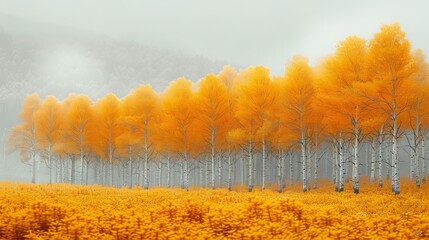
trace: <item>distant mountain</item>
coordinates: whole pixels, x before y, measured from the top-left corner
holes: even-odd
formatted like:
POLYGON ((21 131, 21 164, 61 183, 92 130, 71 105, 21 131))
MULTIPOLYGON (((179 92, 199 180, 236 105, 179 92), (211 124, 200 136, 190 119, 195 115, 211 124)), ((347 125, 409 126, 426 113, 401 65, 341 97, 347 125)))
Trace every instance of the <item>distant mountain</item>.
POLYGON ((200 56, 191 56, 178 52, 154 48, 134 42, 126 42, 110 39, 74 29, 25 21, 8 15, 0 14, 0 103, 3 107, 0 107, 0 128, 8 127, 15 121, 20 110, 20 105, 26 94, 37 92, 43 97, 50 94, 55 95, 61 99, 65 98, 71 92, 88 94, 93 99, 99 98, 110 91, 121 97, 140 84, 150 84, 158 91, 162 91, 170 81, 182 76, 192 80, 196 81, 208 73, 218 73, 226 63, 219 61, 213 61, 200 56))

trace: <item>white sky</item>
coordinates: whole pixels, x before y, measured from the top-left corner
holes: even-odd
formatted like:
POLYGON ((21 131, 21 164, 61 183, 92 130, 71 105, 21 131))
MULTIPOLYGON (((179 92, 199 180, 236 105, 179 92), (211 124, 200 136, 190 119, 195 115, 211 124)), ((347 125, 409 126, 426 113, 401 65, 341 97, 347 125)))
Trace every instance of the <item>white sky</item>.
POLYGON ((139 42, 160 48, 171 49, 194 55, 201 55, 214 60, 221 60, 243 66, 262 64, 270 68, 274 74, 283 74, 285 63, 295 54, 304 54, 314 63, 323 56, 332 52, 339 41, 349 35, 357 35, 369 39, 379 28, 382 23, 399 22, 410 40, 414 48, 422 48, 427 54, 429 50, 429 40, 428 1, 366 0, 328 0, 314 1, 304 0, 286 1, 212 0, 142 1, 106 0, 102 1, 80 0, 67 1, 55 0, 39 0, 35 1, 13 0, 8 1, 0 0, 0 13, 11 15, 27 20, 70 27, 120 40, 139 42))

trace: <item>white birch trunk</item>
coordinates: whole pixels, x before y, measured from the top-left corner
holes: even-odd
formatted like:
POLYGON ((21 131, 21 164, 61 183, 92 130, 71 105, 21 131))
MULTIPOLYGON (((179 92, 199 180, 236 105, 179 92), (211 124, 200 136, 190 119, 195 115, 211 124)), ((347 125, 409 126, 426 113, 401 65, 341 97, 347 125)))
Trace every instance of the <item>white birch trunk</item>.
POLYGON ((112 147, 113 140, 112 131, 113 131, 111 126, 110 125, 109 134, 109 156, 110 170, 110 174, 111 180, 110 185, 113 186, 114 184, 114 178, 113 161, 113 145, 112 147))
POLYGON ((132 188, 133 186, 133 170, 132 153, 132 147, 130 144, 129 149, 129 187, 132 188))
POLYGON ((354 130, 355 139, 354 146, 354 153, 353 160, 354 158, 353 165, 353 185, 354 193, 357 194, 359 193, 359 157, 358 153, 359 149, 359 135, 358 120, 356 120, 354 130))
POLYGON ((382 125, 379 134, 379 143, 378 160, 378 174, 379 188, 382 188, 383 186, 382 170, 383 154, 383 146, 384 138, 383 140, 384 125, 382 125))
POLYGON ((306 147, 307 151, 307 157, 306 155, 307 162, 306 166, 307 170, 307 190, 311 190, 312 171, 311 168, 312 164, 311 159, 312 152, 310 151, 312 150, 311 146, 307 146, 309 147, 306 147))
POLYGON ((59 182, 61 182, 62 184, 63 180, 63 160, 61 158, 58 160, 59 168, 59 182))
POLYGON ((283 152, 283 151, 282 149, 280 153, 281 155, 281 164, 282 168, 281 183, 282 189, 285 189, 286 187, 286 175, 287 171, 286 164, 286 160, 285 156, 283 152))
MULTIPOLYGON (((393 167, 392 168, 392 182, 393 190, 396 194, 400 194, 399 180, 398 163, 398 148, 397 144, 398 134, 397 119, 396 112, 394 112, 393 117, 393 129, 392 148, 392 163, 393 167)), ((394 109, 396 109, 396 102, 394 105, 394 109)))
POLYGON ((376 159, 375 152, 375 138, 374 138, 371 143, 371 155, 370 172, 370 182, 373 183, 374 183, 375 179, 375 163, 376 159))
POLYGON ((232 166, 231 151, 230 144, 228 141, 228 190, 231 191, 232 189, 232 166))
POLYGON ((425 135, 423 135, 422 138, 422 146, 421 144, 422 150, 422 156, 421 154, 422 160, 422 182, 425 183, 426 183, 427 169, 428 160, 425 157, 426 148, 425 147, 425 135))
POLYGON ((211 185, 210 182, 210 175, 209 168, 210 162, 210 158, 207 158, 206 162, 205 160, 205 187, 207 188, 211 185))
POLYGON ((293 159, 293 155, 294 154, 290 153, 289 158, 289 185, 293 185, 294 183, 294 170, 293 159))
POLYGON ((184 180, 184 160, 181 160, 180 163, 180 184, 182 189, 186 188, 185 187, 184 180))
POLYGON ((52 181, 52 165, 51 150, 51 142, 49 139, 48 146, 48 154, 49 170, 49 182, 51 185, 52 181))
POLYGON ((87 160, 85 160, 85 185, 88 185, 89 171, 89 161, 87 160))
POLYGON ((211 144, 211 171, 212 175, 211 182, 212 189, 214 189, 216 188, 215 179, 215 145, 214 147, 215 139, 215 130, 213 126, 212 127, 211 144))
POLYGON ((265 130, 263 130, 262 137, 262 189, 263 191, 266 187, 266 179, 267 175, 266 162, 266 151, 265 134, 265 130))
POLYGON ((420 161, 419 150, 418 150, 420 146, 419 147, 416 143, 415 150, 416 150, 414 159, 411 159, 411 163, 409 164, 413 164, 413 171, 411 175, 412 179, 414 179, 416 182, 416 186, 419 187, 420 187, 420 161))
POLYGON ((188 163, 187 146, 187 130, 185 127, 184 132, 184 157, 185 163, 184 174, 185 180, 184 178, 184 183, 186 191, 190 190, 189 189, 189 172, 188 163))
POLYGON ((222 153, 220 153, 218 159, 219 159, 218 164, 218 185, 221 189, 223 185, 222 173, 223 169, 223 164, 222 153))
POLYGON ((249 157, 248 174, 248 190, 250 193, 253 189, 253 157, 252 159, 253 151, 252 141, 250 138, 249 145, 249 157))
POLYGON ((339 165, 340 175, 339 188, 338 192, 342 192, 344 191, 344 187, 346 170, 345 167, 346 169, 344 158, 344 151, 343 153, 344 148, 343 144, 342 131, 340 131, 339 138, 339 165))
POLYGON ((83 184, 84 165, 83 148, 83 134, 81 131, 80 136, 80 161, 81 165, 80 180, 80 184, 83 184))
POLYGON ((36 157, 34 151, 31 153, 32 165, 32 183, 36 183, 36 157))
POLYGON ((301 151, 302 169, 302 188, 303 192, 306 192, 307 190, 307 170, 306 166, 307 161, 306 150, 306 141, 304 137, 303 133, 301 133, 301 151))
POLYGON ((337 167, 337 154, 336 147, 334 147, 332 159, 332 180, 335 186, 337 182, 336 180, 337 180, 336 176, 337 177, 336 171, 337 167))
POLYGON ((334 169, 333 169, 335 176, 335 188, 336 192, 339 192, 340 182, 340 173, 339 169, 340 164, 339 157, 339 146, 335 146, 335 156, 334 169))
POLYGON ((278 161, 278 170, 277 174, 278 182, 278 192, 281 193, 283 188, 282 175, 282 165, 283 155, 281 150, 279 148, 278 161))
POLYGON ((410 145, 410 162, 409 175, 410 179, 416 179, 415 170, 415 164, 417 160, 416 159, 416 146, 415 144, 417 140, 415 135, 413 133, 413 145, 410 145))
POLYGON ((74 184, 75 182, 75 165, 76 163, 75 158, 73 155, 71 158, 71 183, 74 184))
POLYGON ((318 133, 316 133, 315 140, 315 148, 314 165, 314 177, 313 175, 314 181, 313 179, 314 183, 313 188, 316 189, 317 189, 318 171, 319 166, 318 165, 319 160, 318 159, 318 149, 319 145, 318 138, 318 133))
POLYGON ((146 114, 145 125, 145 136, 144 142, 145 140, 144 151, 144 189, 148 189, 149 187, 149 148, 148 137, 149 133, 148 126, 149 122, 148 121, 148 117, 146 114))
POLYGON ((167 156, 167 187, 169 187, 170 189, 171 185, 171 166, 169 154, 167 156))
POLYGON ((160 188, 162 185, 162 176, 163 170, 162 163, 162 159, 158 160, 160 161, 159 174, 158 179, 160 188))

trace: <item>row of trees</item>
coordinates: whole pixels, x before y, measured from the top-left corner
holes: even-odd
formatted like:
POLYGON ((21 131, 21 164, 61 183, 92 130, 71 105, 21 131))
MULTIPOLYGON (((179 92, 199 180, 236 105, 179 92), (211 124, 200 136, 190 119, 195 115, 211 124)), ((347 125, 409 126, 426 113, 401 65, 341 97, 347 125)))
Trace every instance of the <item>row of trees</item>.
MULTIPOLYGON (((312 179, 313 187, 317 187, 319 163, 322 158, 332 163, 332 178, 338 191, 343 191, 349 162, 352 167, 353 192, 359 192, 361 158, 359 154, 363 143, 367 143, 371 150, 370 173, 371 183, 378 176, 379 186, 383 185, 382 164, 391 168, 392 192, 400 194, 398 142, 401 138, 408 140, 410 152, 410 174, 418 186, 426 179, 425 137, 428 124, 429 101, 428 66, 421 50, 412 51, 409 42, 398 24, 382 25, 380 31, 369 41, 355 36, 349 37, 339 43, 335 53, 324 58, 314 67, 310 66, 307 59, 297 55, 288 63, 284 76, 271 77, 267 68, 261 66, 248 68, 239 72, 227 66, 217 75, 209 74, 195 84, 184 78, 180 78, 170 84, 164 92, 158 94, 148 85, 140 85, 121 100, 111 93, 93 103, 86 95, 71 95, 61 102, 51 95, 41 101, 37 94, 28 95, 21 114, 22 123, 12 129, 9 139, 11 150, 19 150, 23 159, 33 164, 33 183, 35 179, 36 154, 49 165, 51 182, 54 168, 62 179, 67 179, 72 183, 87 183, 90 168, 94 168, 94 176, 97 183, 115 185, 114 170, 123 171, 123 184, 149 186, 150 167, 157 161, 160 167, 160 177, 166 177, 166 186, 171 186, 171 176, 174 165, 180 172, 180 185, 188 190, 191 174, 200 173, 195 183, 216 188, 216 170, 220 178, 225 171, 222 163, 226 163, 228 189, 233 187, 234 166, 240 158, 247 173, 246 179, 249 192, 255 187, 255 173, 258 174, 262 189, 267 188, 267 175, 275 173, 280 192, 285 185, 286 177, 286 156, 300 155, 296 161, 299 165, 303 191, 308 191, 312 179), (389 158, 383 154, 386 147, 390 147, 389 158), (348 149, 352 150, 351 159, 345 156, 348 149), (78 181, 75 173, 80 173, 78 181)), ((292 159, 288 173, 292 175, 292 159)))

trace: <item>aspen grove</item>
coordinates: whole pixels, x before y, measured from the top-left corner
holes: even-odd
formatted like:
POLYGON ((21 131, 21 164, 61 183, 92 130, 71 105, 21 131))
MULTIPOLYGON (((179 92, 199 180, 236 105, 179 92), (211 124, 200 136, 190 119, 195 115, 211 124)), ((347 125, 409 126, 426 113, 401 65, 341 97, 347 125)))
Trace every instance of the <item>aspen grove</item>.
POLYGON ((26 97, 20 117, 22 122, 11 129, 9 137, 9 153, 18 152, 22 160, 32 166, 32 183, 38 180, 37 163, 44 163, 49 169, 49 182, 119 186, 166 187, 179 186, 186 190, 195 185, 211 188, 227 188, 231 190, 236 185, 246 185, 249 192, 256 187, 264 189, 274 185, 280 193, 289 184, 301 183, 304 192, 317 187, 319 178, 331 179, 333 191, 345 191, 346 181, 351 180, 354 193, 359 193, 361 176, 369 176, 370 182, 385 188, 385 181, 389 179, 393 193, 400 194, 400 166, 409 166, 409 176, 417 187, 426 182, 428 162, 426 155, 426 140, 429 124, 429 67, 421 50, 413 50, 399 24, 384 25, 369 41, 353 35, 339 42, 335 51, 312 66, 307 58, 297 55, 288 62, 283 76, 271 76, 269 70, 261 65, 238 71, 227 65, 219 74, 209 74, 195 83, 182 77, 174 81, 162 92, 157 92, 149 85, 140 85, 121 99, 111 93, 95 101, 83 94, 70 94, 64 101, 50 95, 41 100, 36 92, 26 97))

